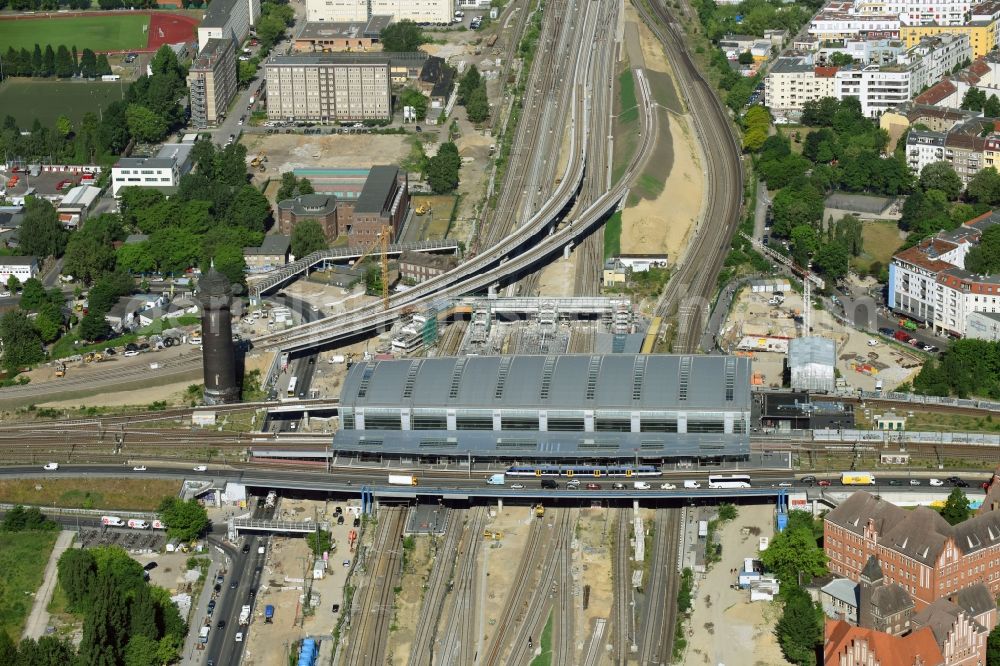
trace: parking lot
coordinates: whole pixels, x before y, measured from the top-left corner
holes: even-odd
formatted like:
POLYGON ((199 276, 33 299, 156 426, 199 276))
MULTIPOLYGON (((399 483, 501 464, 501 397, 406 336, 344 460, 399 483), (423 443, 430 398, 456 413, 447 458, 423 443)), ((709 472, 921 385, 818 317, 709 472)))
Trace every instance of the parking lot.
POLYGON ((167 541, 163 532, 142 531, 108 528, 104 529, 85 529, 80 532, 77 541, 81 548, 87 548, 116 545, 131 553, 148 553, 161 551, 167 541))

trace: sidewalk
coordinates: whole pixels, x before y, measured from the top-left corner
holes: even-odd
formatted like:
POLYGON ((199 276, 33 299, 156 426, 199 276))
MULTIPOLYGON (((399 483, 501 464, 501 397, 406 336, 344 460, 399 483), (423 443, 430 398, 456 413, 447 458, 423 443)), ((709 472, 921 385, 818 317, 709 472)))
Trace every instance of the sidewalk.
POLYGON ((33 606, 26 623, 22 638, 28 638, 39 639, 44 635, 50 619, 47 607, 52 597, 57 580, 57 563, 62 553, 71 547, 76 532, 68 530, 62 530, 58 536, 46 567, 42 584, 35 596, 33 606))

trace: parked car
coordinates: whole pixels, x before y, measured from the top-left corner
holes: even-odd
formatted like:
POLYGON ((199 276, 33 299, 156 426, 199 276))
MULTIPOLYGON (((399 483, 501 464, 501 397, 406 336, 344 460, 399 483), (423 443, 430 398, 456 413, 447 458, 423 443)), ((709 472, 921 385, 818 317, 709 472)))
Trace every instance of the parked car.
POLYGON ((240 633, 239 631, 235 636, 235 642, 239 643, 243 642, 244 634, 241 630, 240 633))
POLYGON ((142 568, 146 571, 150 571, 158 566, 157 562, 153 561, 152 561, 148 563, 142 568))
POLYGON ((55 471, 59 469, 59 464, 54 462, 50 462, 43 466, 43 470, 48 471, 55 471))
POLYGON ((909 485, 913 486, 917 486, 921 485, 921 481, 918 479, 910 479, 909 481, 909 485))
POLYGON ((140 352, 137 350, 128 350, 124 352, 124 356, 127 357, 134 357, 138 356, 140 352))
POLYGON ((335 614, 339 612, 340 608, 340 604, 334 603, 331 608, 331 612, 335 614))
POLYGON ((226 621, 224 619, 220 619, 217 623, 217 628, 220 629, 224 629, 226 625, 226 621))
POLYGON ((828 487, 832 485, 831 481, 824 479, 817 481, 817 485, 821 487, 828 487))
POLYGON ((878 332, 883 335, 889 336, 893 336, 894 332, 894 330, 895 329, 882 327, 878 329, 878 332))
POLYGON ((801 483, 810 485, 815 484, 817 480, 814 475, 805 475, 800 480, 801 483))
POLYGON ((926 345, 926 343, 923 347, 923 351, 930 353, 935 353, 939 351, 938 347, 934 345, 926 345))
POLYGON ((941 480, 936 478, 932 478, 928 481, 930 486, 939 487, 944 485, 944 482, 941 480))
POLYGON ((512 489, 516 489, 521 490, 519 489, 524 489, 524 484, 520 483, 514 483, 509 487, 512 489))
POLYGON ((205 465, 198 465, 193 468, 193 471, 199 472, 203 472, 207 471, 207 466, 205 465))
POLYGON ((142 472, 147 470, 146 466, 139 465, 141 466, 135 466, 133 467, 133 471, 142 472))
POLYGON ((242 548, 242 553, 245 554, 249 553, 250 549, 250 545, 248 544, 244 544, 242 548))

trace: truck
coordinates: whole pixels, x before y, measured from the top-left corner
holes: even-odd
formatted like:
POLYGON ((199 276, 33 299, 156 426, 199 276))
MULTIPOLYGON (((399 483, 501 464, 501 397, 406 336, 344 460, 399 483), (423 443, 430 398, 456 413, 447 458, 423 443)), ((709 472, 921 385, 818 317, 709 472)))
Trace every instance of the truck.
POLYGON ((911 331, 915 331, 919 328, 917 324, 911 320, 905 319, 900 319, 898 323, 900 327, 906 330, 911 331))
POLYGON ((239 617, 239 624, 242 626, 248 625, 250 620, 251 612, 251 605, 242 605, 239 617))
POLYGON ((208 639, 210 632, 211 627, 207 625, 206 626, 202 626, 199 632, 199 637, 200 643, 204 644, 208 644, 208 639))
POLYGON ((274 614, 274 605, 265 605, 264 615, 265 623, 272 623, 274 614))
POLYGON ((487 484, 492 485, 505 485, 505 474, 499 473, 485 477, 487 484))
POLYGON ((101 521, 102 525, 109 526, 118 527, 125 526, 125 521, 119 517, 115 516, 101 516, 101 521))
POLYGON ((416 486, 418 483, 417 477, 413 475, 398 475, 390 474, 388 478, 388 484, 393 485, 416 486))
POLYGON ((128 527, 134 529, 140 529, 142 530, 149 529, 150 525, 146 520, 136 519, 130 519, 126 522, 128 527))
POLYGON ((841 478, 841 485, 875 485, 875 478, 873 474, 869 472, 843 472, 841 478))
POLYGON ((907 343, 911 336, 903 330, 898 330, 893 334, 893 338, 901 342, 907 343))

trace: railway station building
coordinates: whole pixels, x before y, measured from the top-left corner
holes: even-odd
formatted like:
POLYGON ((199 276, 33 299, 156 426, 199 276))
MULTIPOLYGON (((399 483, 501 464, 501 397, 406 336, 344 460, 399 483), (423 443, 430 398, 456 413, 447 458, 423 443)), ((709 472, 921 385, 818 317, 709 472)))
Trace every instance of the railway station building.
POLYGON ((477 356, 368 361, 355 364, 348 373, 340 398, 341 427, 332 443, 333 455, 354 456, 370 460, 401 460, 428 463, 471 461, 522 462, 667 462, 747 459, 749 453, 751 406, 749 358, 730 356, 650 355, 634 354, 477 356))

